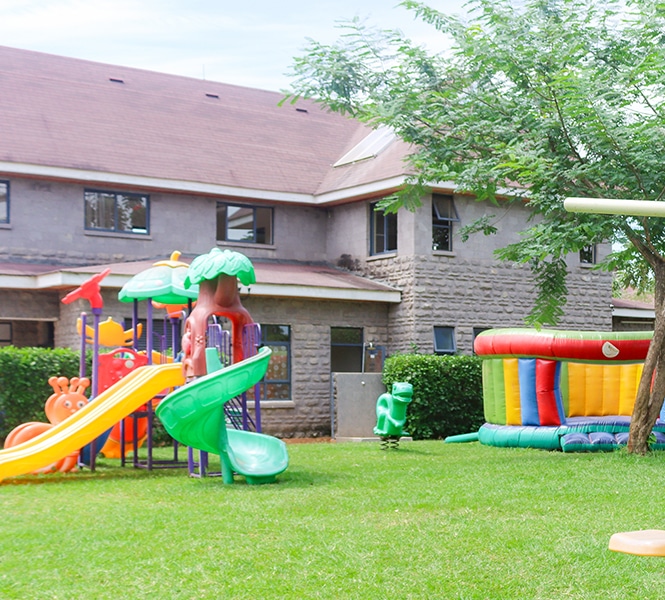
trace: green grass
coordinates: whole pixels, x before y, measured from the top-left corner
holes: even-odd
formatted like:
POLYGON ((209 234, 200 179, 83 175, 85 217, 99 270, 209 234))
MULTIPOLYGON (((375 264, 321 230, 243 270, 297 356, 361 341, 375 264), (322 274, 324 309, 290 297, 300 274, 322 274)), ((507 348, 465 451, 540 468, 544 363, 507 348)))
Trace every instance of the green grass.
POLYGON ((102 460, 96 473, 17 478, 0 484, 0 598, 115 599, 321 598, 338 599, 637 599, 665 597, 665 559, 633 556, 608 551, 609 538, 614 532, 665 527, 665 452, 639 459, 621 452, 606 454, 568 454, 435 442, 403 442, 398 451, 382 452, 377 444, 309 444, 288 446, 292 464, 275 485, 249 486, 239 477, 231 487, 216 479, 189 479, 183 470, 149 472, 119 467, 115 461, 102 460))

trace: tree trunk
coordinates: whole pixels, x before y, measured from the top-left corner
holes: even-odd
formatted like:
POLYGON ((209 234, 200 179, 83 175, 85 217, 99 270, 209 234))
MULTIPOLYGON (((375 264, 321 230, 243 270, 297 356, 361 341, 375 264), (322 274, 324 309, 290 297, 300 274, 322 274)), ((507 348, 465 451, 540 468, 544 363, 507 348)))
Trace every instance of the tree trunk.
POLYGON ((238 362, 244 359, 242 344, 242 330, 244 325, 253 322, 249 312, 242 306, 238 291, 237 277, 222 274, 211 280, 204 280, 199 283, 199 296, 195 307, 192 311, 185 323, 185 332, 183 338, 183 349, 185 353, 184 366, 186 378, 203 376, 207 373, 205 354, 208 320, 211 315, 217 315, 229 318, 232 323, 232 347, 234 362, 238 362))
POLYGON ((628 443, 628 451, 637 454, 645 454, 649 449, 648 440, 661 410, 665 396, 665 262, 659 261, 654 269, 656 285, 655 294, 655 318, 654 335, 648 351, 633 410, 628 443))

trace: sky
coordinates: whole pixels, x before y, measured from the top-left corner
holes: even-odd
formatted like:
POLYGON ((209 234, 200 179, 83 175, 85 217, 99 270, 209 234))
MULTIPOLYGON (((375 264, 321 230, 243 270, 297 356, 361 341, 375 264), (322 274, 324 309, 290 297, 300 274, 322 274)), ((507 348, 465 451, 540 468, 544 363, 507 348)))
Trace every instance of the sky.
MULTIPOLYGON (((308 38, 324 43, 331 43, 340 37, 339 22, 357 17, 381 28, 401 30, 407 37, 435 51, 444 50, 445 40, 434 28, 414 19, 411 12, 397 5, 397 0, 191 0, 0 0, 0 45, 173 74, 275 91, 286 90, 290 84, 287 74, 295 56, 302 55, 308 38)), ((429 0, 428 5, 450 14, 462 14, 464 0, 429 0)))

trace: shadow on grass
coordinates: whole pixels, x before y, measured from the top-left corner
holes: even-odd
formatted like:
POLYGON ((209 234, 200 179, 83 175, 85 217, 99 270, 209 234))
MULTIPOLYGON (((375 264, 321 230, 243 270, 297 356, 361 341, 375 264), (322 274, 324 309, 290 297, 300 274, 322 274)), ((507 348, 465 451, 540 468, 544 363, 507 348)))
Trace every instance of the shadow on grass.
MULTIPOLYGON (((150 471, 146 469, 137 469, 130 466, 126 467, 99 465, 96 471, 82 471, 71 473, 29 474, 8 478, 0 482, 0 487, 21 486, 37 486, 57 484, 75 485, 95 481, 125 481, 132 480, 141 481, 159 479, 189 479, 193 485, 228 487, 221 481, 221 476, 213 471, 205 477, 190 477, 185 468, 154 469, 150 471)), ((277 487, 305 489, 314 486, 321 486, 330 485, 341 479, 351 478, 350 474, 307 470, 296 467, 289 467, 285 472, 277 476, 276 482, 268 484, 254 485, 248 484, 243 476, 235 474, 233 487, 261 488, 266 487, 270 488, 277 487)))
POLYGON ((5 479, 0 482, 0 486, 23 485, 37 485, 63 483, 70 484, 95 480, 124 480, 133 479, 140 480, 158 477, 164 477, 187 476, 186 468, 153 469, 152 471, 131 466, 122 467, 118 465, 110 465, 98 460, 96 471, 90 471, 87 467, 75 472, 66 473, 26 474, 5 479))

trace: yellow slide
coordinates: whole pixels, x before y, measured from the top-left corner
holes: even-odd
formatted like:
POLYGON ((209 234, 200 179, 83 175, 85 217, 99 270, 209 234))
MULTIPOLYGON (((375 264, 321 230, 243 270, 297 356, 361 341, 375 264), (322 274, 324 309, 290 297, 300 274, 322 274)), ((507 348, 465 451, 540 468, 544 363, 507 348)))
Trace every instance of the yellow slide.
POLYGON ((87 405, 62 422, 40 435, 22 444, 0 451, 0 480, 9 477, 29 473, 47 466, 84 447, 125 417, 167 388, 184 385, 184 378, 181 363, 143 366, 138 368, 99 395, 87 405))

